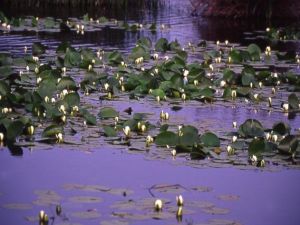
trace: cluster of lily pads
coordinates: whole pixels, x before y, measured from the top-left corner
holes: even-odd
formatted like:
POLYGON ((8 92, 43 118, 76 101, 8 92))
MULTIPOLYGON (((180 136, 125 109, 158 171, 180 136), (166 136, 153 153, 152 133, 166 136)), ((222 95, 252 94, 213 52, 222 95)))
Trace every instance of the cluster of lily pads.
MULTIPOLYGON (((198 100, 202 104, 213 104, 217 102, 243 102, 256 105, 271 110, 294 114, 299 112, 299 99, 295 93, 291 93, 282 99, 278 98, 277 92, 286 93, 300 91, 300 79, 296 71, 299 66, 299 56, 282 53, 273 50, 268 45, 264 52, 256 43, 245 47, 226 41, 224 43, 203 41, 182 46, 176 40, 171 42, 161 37, 154 45, 149 38, 143 37, 137 41, 136 45, 128 55, 117 51, 107 52, 101 49, 75 48, 69 43, 63 42, 53 51, 41 43, 35 43, 30 47, 24 46, 24 57, 13 56, 9 53, 0 53, 0 142, 9 146, 24 142, 68 143, 64 138, 66 134, 74 135, 76 131, 71 127, 79 122, 85 127, 99 127, 100 134, 107 137, 117 137, 118 143, 134 147, 135 139, 145 139, 145 148, 150 148, 153 142, 158 146, 170 149, 171 154, 189 153, 192 159, 218 158, 222 152, 227 152, 229 158, 238 151, 248 150, 250 164, 258 166, 265 166, 264 155, 270 153, 287 154, 290 161, 297 163, 298 136, 292 134, 288 124, 279 121, 271 128, 264 128, 260 122, 253 119, 248 119, 230 134, 232 141, 219 137, 211 131, 200 134, 196 127, 182 124, 168 125, 170 114, 162 109, 158 123, 153 124, 147 121, 147 113, 136 113, 132 115, 130 106, 127 111, 131 116, 123 118, 115 107, 101 106, 96 117, 91 106, 85 105, 85 99, 94 94, 102 101, 108 102, 123 98, 129 102, 137 100, 156 102, 159 106, 163 101, 174 103, 173 110, 180 110, 185 102, 198 100)), ((84 26, 98 23, 84 15, 84 26)), ((32 18, 32 25, 40 26, 39 20, 32 18)), ((67 27, 78 26, 70 21, 67 27)), ((49 24, 45 18, 44 25, 49 24)), ((53 26, 59 26, 54 21, 53 26)), ((82 29, 81 24, 78 29, 82 29)))
MULTIPOLYGON (((109 19, 103 16, 97 18, 93 18, 86 14, 81 18, 70 18, 66 20, 58 19, 51 17, 42 18, 36 17, 31 16, 23 18, 14 18, 8 19, 0 10, 0 24, 1 22, 0 30, 5 32, 16 31, 25 31, 48 32, 69 32, 73 31, 79 34, 84 34, 85 31, 99 31, 103 29, 108 27, 112 29, 123 29, 127 31, 136 32, 140 30, 148 30, 152 32, 156 32, 157 28, 156 23, 149 24, 133 23, 129 23, 125 21, 119 21, 115 19, 109 19)), ((161 30, 167 28, 163 23, 160 27, 161 30)))

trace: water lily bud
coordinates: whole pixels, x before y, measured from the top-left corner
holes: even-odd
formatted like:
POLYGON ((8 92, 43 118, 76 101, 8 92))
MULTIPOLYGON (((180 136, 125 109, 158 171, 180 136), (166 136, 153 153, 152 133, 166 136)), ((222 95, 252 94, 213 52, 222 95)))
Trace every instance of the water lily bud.
POLYGON ((252 155, 250 158, 250 159, 252 162, 253 163, 257 163, 257 156, 256 155, 252 155))
POLYGON ((80 27, 82 31, 84 30, 85 26, 84 25, 80 25, 82 26, 80 27))
POLYGON ((0 133, 0 142, 3 142, 4 140, 4 135, 1 131, 0 133))
POLYGON ((39 21, 39 17, 36 17, 36 21, 39 21))
POLYGON ((165 29, 165 25, 164 24, 160 24, 162 25, 160 26, 162 30, 165 29))
POLYGON ((259 87, 262 88, 262 82, 259 82, 259 87))
POLYGON ((257 93, 253 95, 254 99, 257 100, 258 100, 258 94, 257 93))
POLYGON ((270 32, 270 28, 268 26, 266 29, 266 32, 270 32))
POLYGON ((214 68, 212 64, 210 64, 209 67, 211 70, 212 72, 214 69, 214 68))
POLYGON ((63 74, 66 74, 66 67, 63 67, 62 70, 63 74))
POLYGON ((153 53, 153 59, 156 60, 157 60, 159 56, 156 52, 154 55, 153 53))
POLYGON ((268 131, 265 135, 266 140, 270 140, 272 136, 271 135, 268 131))
POLYGON ((182 195, 178 195, 180 196, 176 196, 177 207, 178 206, 183 206, 184 201, 182 195))
POLYGON ((125 126, 125 128, 123 128, 123 131, 126 137, 130 137, 130 133, 131 131, 129 126, 125 126))
POLYGON ((235 99, 237 95, 237 94, 236 90, 232 90, 231 93, 232 100, 233 99, 235 99))
POLYGON ((61 120, 64 124, 66 121, 66 116, 64 115, 62 117, 61 115, 61 120))
POLYGON ((233 149, 230 145, 228 146, 227 147, 227 151, 228 155, 234 155, 235 153, 234 147, 233 149))
POLYGON ((217 45, 218 47, 220 45, 220 41, 218 39, 216 43, 217 45))
POLYGON ((160 96, 156 96, 156 101, 159 102, 160 102, 160 96))
POLYGON ((148 144, 153 143, 154 140, 153 137, 152 138, 149 134, 146 138, 146 143, 150 143, 148 144))
POLYGON ((284 103, 283 105, 282 103, 282 108, 284 112, 288 112, 289 110, 289 104, 288 103, 284 103))
POLYGON ((199 85, 199 81, 198 80, 194 80, 194 85, 197 86, 199 85))
POLYGON ((169 120, 169 114, 170 113, 166 112, 164 118, 165 120, 169 120))
POLYGON ((162 210, 163 204, 162 200, 158 199, 157 199, 154 204, 154 207, 156 211, 161 211, 162 210))
POLYGON ((183 210, 183 207, 181 206, 179 206, 177 212, 176 213, 176 217, 179 223, 180 222, 182 221, 183 210))
POLYGON ((225 87, 226 83, 226 81, 222 80, 220 83, 220 87, 225 87))
POLYGON ((41 77, 37 77, 37 80, 36 81, 38 85, 42 80, 42 78, 41 77))
POLYGON ((28 48, 26 47, 28 46, 24 46, 24 53, 27 53, 28 48))
POLYGON ((104 84, 104 89, 107 91, 109 88, 109 84, 107 83, 104 84))
POLYGON ((50 99, 49 98, 48 96, 45 96, 44 100, 47 104, 48 103, 50 99))
POLYGON ((59 110, 61 112, 65 114, 66 113, 65 108, 65 106, 64 105, 60 105, 59 110))
POLYGON ((273 136, 272 134, 272 140, 275 142, 277 142, 278 138, 278 136, 274 134, 273 136))
POLYGON ((229 42, 228 40, 225 40, 225 44, 226 46, 230 43, 229 42))
POLYGON ((119 121, 119 117, 117 115, 114 119, 117 124, 119 121))
POLYGON ((123 85, 121 85, 121 91, 124 92, 125 92, 125 86, 123 85))
POLYGON ((165 56, 164 59, 166 61, 168 61, 169 60, 169 56, 165 56))
POLYGON ((39 213, 39 219, 40 221, 44 221, 45 213, 42 209, 39 213))
POLYGON ((5 114, 9 112, 9 108, 6 107, 2 109, 2 113, 5 114))
POLYGON ((0 102, 2 100, 2 96, 0 94, 0 102))
POLYGON ((141 132, 145 132, 146 130, 146 125, 144 124, 140 126, 142 127, 140 128, 141 132))
POLYGON ((184 70, 183 72, 183 76, 186 77, 189 75, 189 71, 188 70, 184 70))
POLYGON ((235 120, 233 123, 232 121, 233 128, 237 128, 237 122, 235 120))
POLYGON ((233 136, 232 139, 232 141, 233 143, 237 141, 237 136, 233 136))
POLYGON ((35 130, 34 126, 30 125, 32 126, 30 126, 27 128, 28 132, 29 135, 33 135, 34 134, 34 130, 35 130))
POLYGON ((160 119, 164 119, 165 115, 164 111, 162 110, 160 113, 160 119))
POLYGON ((265 167, 265 160, 263 158, 260 162, 260 167, 265 167))
POLYGON ((177 153, 175 149, 172 149, 171 152, 172 156, 175 157, 177 153))
POLYGON ((40 68, 36 67, 35 66, 34 71, 37 75, 39 73, 39 69, 40 68))
POLYGON ((268 97, 268 103, 269 107, 272 107, 272 98, 270 97, 268 97))
POLYGON ((89 64, 88 69, 88 71, 91 71, 93 67, 91 66, 93 65, 89 64))
POLYGON ((59 143, 63 142, 63 134, 61 133, 59 133, 55 135, 58 142, 59 143))

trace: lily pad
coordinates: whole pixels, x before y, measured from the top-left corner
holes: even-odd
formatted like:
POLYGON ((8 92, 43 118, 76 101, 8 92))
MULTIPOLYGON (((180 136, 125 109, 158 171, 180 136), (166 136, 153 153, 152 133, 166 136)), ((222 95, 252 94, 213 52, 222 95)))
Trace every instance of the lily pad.
POLYGON ((108 107, 105 107, 101 108, 99 114, 98 112, 98 116, 102 119, 105 119, 114 118, 118 116, 119 114, 114 108, 108 107))
POLYGON ((220 146, 220 142, 219 138, 213 133, 211 132, 207 132, 203 134, 200 138, 201 142, 205 145, 203 146, 214 147, 218 147, 220 146))

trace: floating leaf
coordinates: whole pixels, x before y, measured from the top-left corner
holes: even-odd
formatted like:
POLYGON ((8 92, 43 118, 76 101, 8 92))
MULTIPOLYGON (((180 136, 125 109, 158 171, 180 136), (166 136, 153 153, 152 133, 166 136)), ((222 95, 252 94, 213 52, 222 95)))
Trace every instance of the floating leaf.
POLYGON ((79 66, 79 65, 81 61, 81 57, 80 52, 79 54, 76 50, 68 48, 67 47, 66 52, 64 60, 64 66, 69 67, 75 66, 79 66))
POLYGON ((117 111, 113 108, 109 107, 103 107, 104 108, 101 108, 99 113, 98 114, 98 115, 101 119, 105 119, 114 118, 118 116, 119 115, 117 111))
POLYGON ((247 119, 239 128, 238 133, 243 137, 260 137, 264 136, 264 131, 263 127, 260 122, 254 119, 247 119))
POLYGON ((286 154, 293 154, 296 150, 298 146, 298 140, 296 136, 292 135, 289 135, 280 141, 280 142, 278 146, 278 149, 281 153, 286 154))
POLYGON ((155 143, 160 146, 167 146, 165 145, 175 146, 178 142, 178 135, 173 132, 169 131, 164 131, 157 135, 155 139, 155 143))
POLYGON ((66 102, 71 109, 74 106, 79 106, 80 104, 80 97, 78 93, 76 92, 71 92, 73 93, 68 93, 64 98, 64 102, 66 102))
POLYGON ((10 76, 13 72, 12 68, 9 66, 1 66, 0 69, 0 79, 4 79, 10 76))
POLYGON ((203 134, 200 138, 201 142, 206 146, 211 147, 218 147, 220 146, 220 142, 219 138, 213 133, 211 132, 207 132, 203 134))
POLYGON ((272 130, 277 133, 281 135, 289 134, 291 129, 289 125, 283 122, 277 122, 279 123, 275 123, 273 126, 272 130))
POLYGON ((299 99, 295 93, 293 93, 289 95, 288 99, 289 107, 292 109, 299 109, 299 105, 300 103, 299 99))
POLYGON ((265 151, 266 142, 264 142, 266 141, 262 138, 257 139, 259 138, 255 139, 254 139, 250 142, 248 150, 248 153, 250 156, 254 155, 259 156, 257 155, 261 155, 261 153, 265 151))
POLYGON ((25 127, 25 126, 22 121, 17 120, 19 121, 14 121, 8 126, 7 131, 7 139, 10 141, 15 141, 16 138, 22 134, 25 127))
POLYGON ((57 135, 55 134, 62 133, 63 133, 63 127, 62 127, 58 125, 51 125, 46 128, 45 129, 42 134, 43 137, 54 137, 57 135))
POLYGON ((40 55, 44 54, 46 50, 46 46, 45 46, 39 42, 35 42, 37 43, 33 43, 32 48, 32 54, 35 55, 39 56, 40 55))
POLYGON ((156 43, 155 45, 155 49, 156 51, 165 52, 169 49, 168 40, 165 38, 160 38, 156 43))
POLYGON ((115 137, 117 136, 117 132, 116 131, 113 127, 109 126, 103 126, 104 133, 106 137, 115 137))
POLYGON ((119 65, 122 61, 124 61, 122 56, 120 52, 116 51, 112 52, 108 54, 108 59, 111 64, 119 65))
POLYGON ((261 50, 259 46, 255 44, 250 44, 247 49, 247 50, 249 53, 251 57, 251 60, 255 61, 259 61, 260 60, 261 50))

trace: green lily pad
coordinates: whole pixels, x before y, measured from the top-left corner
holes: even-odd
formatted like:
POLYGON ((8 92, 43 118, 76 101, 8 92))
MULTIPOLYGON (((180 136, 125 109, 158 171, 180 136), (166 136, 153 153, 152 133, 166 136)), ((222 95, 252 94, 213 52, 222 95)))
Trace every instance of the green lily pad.
POLYGON ((293 154, 296 150, 298 146, 299 142, 296 136, 292 135, 289 135, 282 139, 277 147, 279 151, 280 152, 284 154, 293 154))
POLYGON ((220 145, 220 141, 218 137, 214 133, 210 132, 207 132, 203 134, 200 138, 201 142, 205 145, 203 146, 212 147, 219 147, 220 145))
POLYGON ((44 54, 46 50, 46 46, 45 46, 39 42, 35 42, 37 43, 33 43, 32 48, 32 54, 35 55, 39 56, 40 55, 44 54))
POLYGON ((289 125, 283 122, 277 122, 279 123, 275 123, 273 126, 272 130, 276 133, 280 134, 281 135, 289 134, 291 129, 289 125))
POLYGON ((171 131, 164 131, 162 132, 156 136, 155 141, 156 145, 163 146, 169 145, 171 146, 175 146, 178 142, 178 135, 171 131))
POLYGON ((114 108, 108 107, 103 107, 102 109, 101 107, 99 114, 98 112, 98 116, 102 119, 105 119, 114 118, 118 116, 119 116, 119 114, 114 108))
POLYGON ((264 129, 260 122, 254 119, 248 119, 240 126, 238 132, 240 135, 241 136, 246 138, 247 137, 263 137, 264 135, 264 129))
POLYGON ((42 136, 45 137, 54 137, 57 135, 55 134, 62 133, 63 133, 63 127, 62 127, 58 125, 52 124, 54 125, 51 125, 44 129, 43 133, 42 131, 42 136))
POLYGON ((299 105, 300 103, 299 99, 295 93, 293 93, 289 95, 288 99, 289 107, 292 109, 299 109, 299 105))
POLYGON ((113 127, 109 126, 103 126, 104 133, 106 137, 115 137, 117 136, 117 132, 116 131, 113 127))

